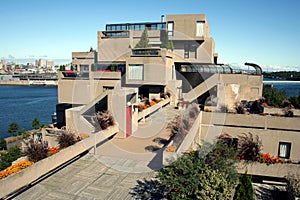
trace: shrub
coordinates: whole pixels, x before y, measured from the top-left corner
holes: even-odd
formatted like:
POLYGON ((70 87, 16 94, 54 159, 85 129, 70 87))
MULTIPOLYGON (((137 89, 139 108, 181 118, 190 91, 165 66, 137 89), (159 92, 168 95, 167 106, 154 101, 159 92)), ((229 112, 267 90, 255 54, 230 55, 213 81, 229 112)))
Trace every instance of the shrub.
POLYGON ((26 148, 25 153, 29 160, 33 162, 38 162, 38 161, 43 159, 47 157, 48 156, 48 152, 47 147, 42 141, 42 143, 36 142, 32 139, 30 139, 29 142, 26 143, 26 148))
POLYGON ((75 134, 65 131, 63 133, 58 136, 58 142, 59 146, 61 149, 64 148, 68 147, 75 144, 77 141, 76 136, 75 138, 75 134))
POLYGON ((300 197, 300 174, 288 174, 287 178, 286 176, 287 182, 287 192, 288 190, 290 197, 291 195, 291 199, 295 199, 296 197, 300 197))
POLYGON ((23 154, 20 148, 18 147, 13 147, 9 149, 8 150, 6 153, 1 153, 0 167, 0 171, 5 169, 11 165, 13 161, 14 161, 23 156, 23 154))
POLYGON ((234 198, 232 199, 237 200, 254 200, 254 191, 252 186, 252 182, 250 176, 246 173, 239 177, 239 183, 235 191, 234 198))
POLYGON ((39 129, 40 127, 40 123, 38 119, 39 118, 34 118, 32 121, 32 127, 36 129, 39 129))
POLYGON ((189 104, 187 108, 182 115, 179 115, 174 118, 167 126, 171 131, 170 140, 174 140, 173 141, 174 146, 178 147, 184 138, 186 133, 187 134, 188 134, 190 129, 193 125, 193 124, 197 117, 199 113, 199 110, 197 105, 195 104, 189 104))
POLYGON ((281 91, 275 88, 272 88, 267 86, 263 86, 263 96, 264 96, 266 100, 268 105, 276 107, 280 107, 283 101, 283 100, 287 99, 286 93, 285 91, 281 91))
POLYGON ((259 158, 261 152, 262 146, 262 144, 258 136, 254 137, 253 136, 251 133, 245 134, 247 133, 242 134, 244 135, 238 136, 239 142, 238 141, 239 156, 243 159, 247 161, 257 161, 259 158))
POLYGON ((6 150, 7 148, 6 140, 5 140, 2 138, 0 138, 0 150, 6 150))
POLYGON ((164 193, 167 199, 232 199, 234 189, 238 179, 238 174, 233 163, 237 162, 234 158, 234 150, 225 146, 221 143, 216 143, 215 145, 207 144, 203 145, 198 151, 187 153, 182 156, 177 160, 159 171, 157 177, 159 181, 160 188, 164 188, 164 193), (208 150, 210 152, 202 154, 208 150))
MULTIPOLYGON (((111 113, 108 111, 100 111, 96 113, 96 116, 100 127, 96 127, 96 129, 104 130, 108 128, 108 127, 113 125, 114 124, 114 120, 111 113)), ((100 130, 95 130, 98 131, 100 130)))
POLYGON ((17 130, 19 129, 19 125, 17 123, 13 122, 12 122, 9 127, 8 132, 12 134, 13 135, 17 135, 17 130))
POLYGON ((246 109, 245 109, 244 105, 239 103, 240 104, 235 104, 235 107, 234 108, 237 114, 245 114, 246 113, 246 109))

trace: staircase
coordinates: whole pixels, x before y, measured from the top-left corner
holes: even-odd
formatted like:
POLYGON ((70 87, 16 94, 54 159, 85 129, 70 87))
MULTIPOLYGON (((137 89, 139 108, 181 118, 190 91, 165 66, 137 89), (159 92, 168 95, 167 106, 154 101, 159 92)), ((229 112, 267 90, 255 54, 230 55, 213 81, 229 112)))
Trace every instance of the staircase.
POLYGON ((209 90, 213 87, 218 84, 220 74, 213 74, 213 75, 197 86, 190 91, 188 93, 184 94, 184 100, 190 102, 194 101, 197 98, 209 90))

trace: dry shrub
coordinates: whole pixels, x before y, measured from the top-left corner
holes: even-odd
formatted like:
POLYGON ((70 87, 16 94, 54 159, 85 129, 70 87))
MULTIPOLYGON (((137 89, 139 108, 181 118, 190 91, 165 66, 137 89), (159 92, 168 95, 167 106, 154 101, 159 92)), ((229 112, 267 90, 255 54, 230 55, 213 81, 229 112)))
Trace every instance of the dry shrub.
POLYGON ((26 148, 25 153, 29 160, 33 162, 38 162, 38 161, 43 159, 47 157, 48 156, 48 152, 47 145, 45 145, 45 143, 41 142, 43 143, 36 142, 32 139, 30 139, 29 142, 26 143, 26 148))
POLYGON ((243 133, 243 135, 239 136, 238 137, 239 141, 238 143, 239 155, 243 157, 245 159, 243 160, 252 161, 257 161, 261 152, 262 148, 262 143, 257 134, 255 137, 254 137, 252 133, 247 133, 249 134, 243 133))
MULTIPOLYGON (((104 130, 108 128, 108 127, 113 125, 114 124, 114 120, 112 114, 108 111, 100 111, 96 113, 96 116, 100 127, 97 128, 97 129, 104 130)), ((98 131, 100 130, 96 130, 98 131)))
POLYGON ((61 135, 58 136, 58 142, 59 146, 61 149, 64 148, 68 147, 76 143, 77 141, 75 134, 72 133, 68 131, 64 131, 61 135))

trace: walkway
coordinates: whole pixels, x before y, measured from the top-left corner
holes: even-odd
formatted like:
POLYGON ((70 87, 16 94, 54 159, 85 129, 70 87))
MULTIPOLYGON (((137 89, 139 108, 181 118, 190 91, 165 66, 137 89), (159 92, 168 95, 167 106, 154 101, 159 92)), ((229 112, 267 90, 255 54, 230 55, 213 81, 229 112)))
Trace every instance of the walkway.
POLYGON ((118 171, 112 168, 115 164, 118 168, 122 165, 124 168, 131 167, 133 169, 144 168, 143 163, 137 163, 134 161, 130 161, 122 159, 116 160, 110 160, 111 167, 104 165, 97 156, 88 154, 46 179, 29 189, 15 198, 21 200, 36 199, 36 200, 40 199, 44 200, 53 199, 65 200, 76 199, 82 199, 86 200, 93 199, 107 199, 105 200, 114 199, 112 200, 121 199, 135 199, 131 194, 133 189, 137 184, 137 180, 142 180, 145 178, 149 178, 154 176, 154 172, 139 173, 118 171))
POLYGON ((166 128, 169 121, 173 119, 178 112, 174 107, 169 105, 155 113, 144 122, 139 124, 138 129, 131 137, 124 139, 113 139, 109 140, 97 147, 95 152, 93 150, 89 153, 68 166, 19 195, 16 199, 92 199, 134 199, 131 194, 134 191, 131 189, 138 185, 137 181, 146 178, 154 177, 154 170, 162 168, 162 154, 165 143, 169 138, 170 132, 166 128))

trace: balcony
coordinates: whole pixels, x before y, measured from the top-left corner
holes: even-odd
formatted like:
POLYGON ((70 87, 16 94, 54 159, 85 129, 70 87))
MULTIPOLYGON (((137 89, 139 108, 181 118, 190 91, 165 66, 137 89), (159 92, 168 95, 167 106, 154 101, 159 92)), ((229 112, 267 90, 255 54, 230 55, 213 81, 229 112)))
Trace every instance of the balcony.
POLYGON ((129 31, 103 31, 102 33, 102 37, 100 38, 128 38, 129 36, 129 31))
POLYGON ((95 71, 91 73, 92 78, 98 80, 121 80, 121 70, 114 71, 106 70, 97 70, 99 71, 95 71))
POLYGON ((132 55, 130 56, 143 57, 157 57, 161 56, 161 49, 159 48, 134 48, 136 49, 132 49, 132 55))

